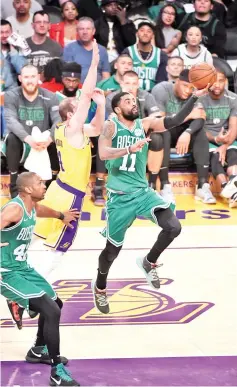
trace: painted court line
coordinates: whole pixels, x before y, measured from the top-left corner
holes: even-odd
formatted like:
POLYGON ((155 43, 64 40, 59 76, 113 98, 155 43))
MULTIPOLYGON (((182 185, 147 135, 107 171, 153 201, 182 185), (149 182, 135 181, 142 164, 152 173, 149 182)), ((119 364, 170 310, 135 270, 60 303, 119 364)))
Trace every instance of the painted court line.
MULTIPOLYGON (((169 247, 165 250, 183 250, 202 249, 237 249, 237 246, 203 246, 199 247, 195 246, 193 247, 169 247)), ((67 252, 89 251, 101 251, 104 249, 102 248, 78 248, 76 249, 71 249, 67 252)), ((136 248, 138 247, 130 248, 132 247, 125 248, 127 247, 122 248, 122 251, 130 251, 135 250, 133 251, 142 250, 148 250, 152 247, 150 246, 146 247, 136 248)), ((37 252, 41 252, 45 250, 41 249, 31 249, 28 251, 37 252)))

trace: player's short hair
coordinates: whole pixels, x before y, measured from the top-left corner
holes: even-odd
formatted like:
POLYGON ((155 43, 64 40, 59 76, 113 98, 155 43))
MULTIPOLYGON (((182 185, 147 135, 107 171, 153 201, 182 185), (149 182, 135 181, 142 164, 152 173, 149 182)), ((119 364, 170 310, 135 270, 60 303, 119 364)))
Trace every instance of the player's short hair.
POLYGON ((33 15, 32 23, 33 21, 33 24, 35 20, 35 16, 39 15, 38 14, 42 16, 47 15, 50 22, 50 17, 48 13, 43 10, 38 10, 40 11, 36 11, 33 15))
POLYGON ((223 74, 225 78, 227 78, 227 74, 226 74, 225 70, 219 67, 215 66, 216 72, 219 73, 223 74))
POLYGON ((8 25, 9 25, 12 30, 12 25, 11 24, 8 20, 2 19, 1 20, 1 26, 8 25))
POLYGON ((133 70, 129 70, 127 71, 123 74, 123 78, 126 76, 134 77, 138 78, 138 74, 133 70))
POLYGON ((120 92, 116 94, 113 98, 111 102, 111 104, 113 112, 115 112, 115 108, 119 106, 120 102, 122 97, 126 95, 130 95, 129 94, 128 92, 120 92))
POLYGON ((59 107, 59 113, 61 117, 62 121, 66 121, 67 119, 67 114, 69 113, 73 113, 74 109, 74 105, 71 103, 76 100, 75 99, 74 97, 68 97, 70 98, 66 98, 60 102, 59 107))
POLYGON ((16 185, 18 192, 24 192, 26 187, 29 186, 31 186, 33 182, 33 178, 37 176, 38 175, 34 172, 23 172, 18 176, 16 181, 16 185))
POLYGON ((169 63, 172 59, 176 59, 181 60, 184 64, 184 61, 182 57, 178 56, 170 56, 172 57, 168 57, 167 63, 169 63))
POLYGON ((27 63, 27 65, 26 63, 23 67, 22 65, 21 71, 21 75, 22 73, 25 68, 30 68, 28 69, 32 68, 36 69, 38 73, 38 68, 32 64, 27 63))
POLYGON ((121 58, 127 57, 128 58, 132 60, 132 58, 129 53, 123 53, 121 54, 117 57, 116 62, 121 58))

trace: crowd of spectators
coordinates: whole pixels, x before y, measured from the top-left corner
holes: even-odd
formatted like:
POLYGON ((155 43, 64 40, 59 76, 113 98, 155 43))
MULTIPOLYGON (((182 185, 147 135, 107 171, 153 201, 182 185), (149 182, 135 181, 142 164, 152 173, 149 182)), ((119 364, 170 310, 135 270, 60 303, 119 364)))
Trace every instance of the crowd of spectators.
MULTIPOLYGON (((31 133, 33 127, 38 126, 41 131, 53 129, 60 118, 58 114, 58 105, 63 98, 74 96, 80 99, 80 90, 90 66, 92 54, 92 42, 95 37, 99 45, 100 61, 98 68, 97 86, 104 91, 106 98, 106 119, 112 114, 111 101, 114 95, 120 90, 132 93, 137 101, 141 119, 150 115, 161 116, 174 113, 190 95, 184 88, 189 79, 179 75, 193 65, 202 62, 213 64, 223 73, 223 66, 236 74, 237 52, 235 64, 231 68, 225 60, 226 56, 225 48, 228 37, 228 29, 236 30, 237 40, 237 0, 195 0, 189 2, 185 0, 161 1, 143 0, 137 1, 117 0, 32 0, 9 0, 1 3, 1 92, 5 94, 4 115, 1 110, 2 129, 2 136, 9 170, 11 177, 11 195, 15 193, 15 182, 25 144, 34 146, 31 133), (59 15, 60 9, 61 15, 57 23, 52 23, 52 15, 59 15), (34 84, 34 94, 29 88, 34 84), (27 65, 32 64, 36 69, 27 65)), ((206 174, 200 168, 201 159, 208 160, 208 155, 204 155, 205 143, 203 126, 192 129, 192 124, 188 120, 184 130, 191 127, 192 135, 192 145, 199 178, 198 189, 207 188, 205 192, 201 192, 200 199, 207 203, 213 203, 213 197, 209 189, 206 174)), ((168 140, 164 138, 163 164, 160 171, 148 162, 149 184, 155 188, 158 174, 161 181, 161 189, 170 200, 174 201, 168 175, 170 147, 178 148, 179 137, 172 132, 168 140)), ((99 158, 97 150, 99 139, 93 139, 93 147, 95 159, 96 181, 92 194, 95 204, 104 205, 104 182, 106 171, 104 163, 99 158)), ((52 166, 55 176, 59 167, 55 145, 48 144, 52 166)), ((228 119, 236 114, 237 109, 233 113, 237 100, 229 108, 225 123, 228 127, 228 119)), ((88 123, 95 116, 96 105, 92 102, 88 117, 88 123)), ((236 98, 232 81, 231 99, 236 98)), ((225 88, 228 89, 228 80, 225 76, 226 82, 225 88)))

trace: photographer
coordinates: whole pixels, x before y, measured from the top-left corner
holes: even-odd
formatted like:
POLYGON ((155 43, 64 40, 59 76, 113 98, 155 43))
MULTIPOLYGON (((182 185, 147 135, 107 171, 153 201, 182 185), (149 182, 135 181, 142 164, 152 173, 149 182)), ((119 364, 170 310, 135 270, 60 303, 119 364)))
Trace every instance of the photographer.
POLYGON ((107 48, 109 58, 109 62, 114 61, 123 50, 129 46, 135 44, 136 40, 136 30, 135 26, 132 21, 128 20, 126 13, 126 8, 124 2, 121 0, 102 0, 101 4, 103 15, 97 20, 95 24, 96 28, 96 32, 95 37, 98 43, 107 48))
POLYGON ((2 91, 7 91, 17 86, 18 86, 17 79, 18 74, 20 73, 21 69, 27 62, 26 56, 31 52, 24 38, 20 37, 17 33, 12 33, 12 27, 10 23, 6 20, 1 19, 1 68, 2 80, 3 84, 2 87, 2 91))

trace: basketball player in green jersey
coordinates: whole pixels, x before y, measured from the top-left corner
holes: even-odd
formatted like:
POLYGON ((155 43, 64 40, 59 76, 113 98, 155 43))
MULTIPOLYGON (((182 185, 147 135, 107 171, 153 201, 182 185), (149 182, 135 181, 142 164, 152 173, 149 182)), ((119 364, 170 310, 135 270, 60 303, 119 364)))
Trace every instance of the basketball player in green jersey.
POLYGON ((129 53, 133 61, 133 67, 134 71, 138 74, 140 84, 140 88, 144 90, 149 91, 154 87, 156 83, 167 80, 167 74, 166 69, 168 57, 161 49, 152 44, 152 40, 154 37, 153 25, 147 21, 142 21, 138 26, 137 36, 138 38, 138 42, 132 46, 128 47, 124 52, 129 53))
POLYGON ((60 344, 59 327, 61 310, 63 303, 57 296, 51 285, 27 263, 27 252, 32 239, 33 231, 36 221, 36 217, 51 218, 57 218, 63 221, 63 223, 69 227, 73 227, 70 222, 75 221, 79 216, 79 212, 75 210, 71 210, 61 213, 42 205, 36 203, 43 199, 46 191, 45 185, 39 176, 32 172, 27 172, 19 175, 16 183, 18 189, 19 195, 10 201, 1 208, 1 261, 0 294, 24 308, 39 313, 37 338, 34 346, 27 353, 26 360, 32 363, 40 363, 51 364, 50 386, 55 386, 59 385, 66 386, 79 386, 79 383, 70 376, 68 370, 63 366, 69 361, 65 358, 60 356, 59 342, 60 344))
POLYGON ((165 200, 154 190, 148 187, 146 176, 146 168, 149 138, 145 136, 150 128, 155 132, 162 132, 180 124, 186 119, 205 118, 205 112, 201 109, 192 109, 199 96, 203 95, 207 90, 198 90, 187 102, 179 112, 173 117, 158 118, 149 117, 142 119, 138 119, 139 115, 135 99, 131 94, 124 92, 115 95, 112 101, 112 107, 116 116, 105 122, 104 130, 99 139, 99 150, 100 158, 106 161, 106 166, 108 170, 107 189, 107 226, 103 233, 107 240, 106 246, 100 255, 98 273, 96 282, 91 282, 95 305, 100 312, 109 314, 109 305, 106 292, 107 277, 110 267, 122 248, 126 231, 132 224, 138 215, 157 223, 162 229, 157 240, 146 257, 138 260, 137 263, 144 273, 149 284, 155 288, 160 288, 160 281, 156 270, 157 266, 156 262, 160 255, 181 232, 181 226, 179 221, 173 213, 174 206, 165 200))

